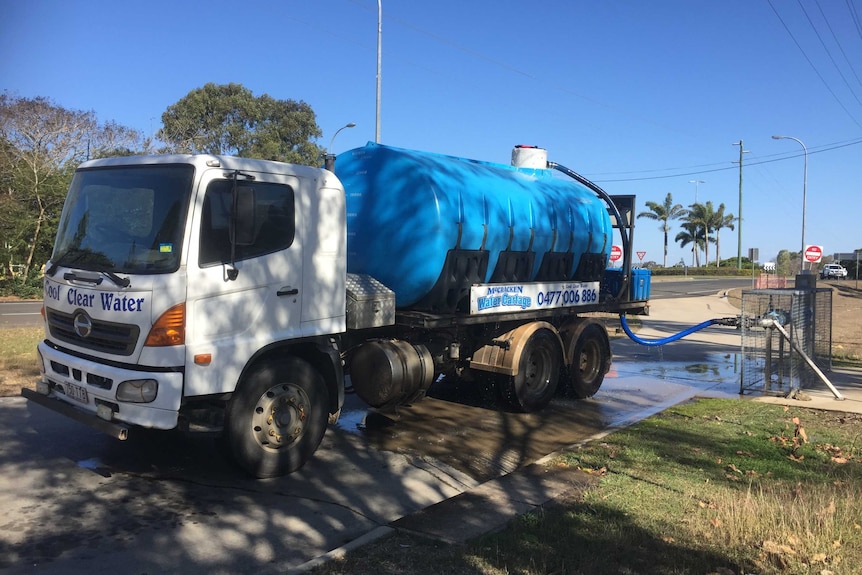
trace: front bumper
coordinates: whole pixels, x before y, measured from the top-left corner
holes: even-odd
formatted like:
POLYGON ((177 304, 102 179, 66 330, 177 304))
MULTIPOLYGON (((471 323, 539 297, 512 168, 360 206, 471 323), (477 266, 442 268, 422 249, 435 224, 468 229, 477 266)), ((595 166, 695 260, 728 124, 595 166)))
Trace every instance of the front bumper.
POLYGON ((65 353, 42 342, 39 347, 45 370, 36 395, 40 396, 40 400, 34 400, 29 392, 25 397, 79 421, 96 418, 106 422, 126 427, 135 426, 158 429, 172 429, 177 426, 179 410, 181 404, 184 376, 180 368, 168 371, 148 371, 115 366, 65 353), (136 403, 116 400, 116 388, 125 380, 153 379, 158 383, 158 391, 154 401, 147 403, 136 403), (70 388, 76 389, 79 393, 69 393, 70 388), (65 406, 60 409, 54 408, 58 403, 65 406))
POLYGON ((44 407, 90 427, 96 430, 121 440, 127 440, 129 428, 127 426, 112 422, 102 419, 96 415, 81 410, 68 403, 39 393, 27 388, 21 389, 21 395, 27 399, 44 407))

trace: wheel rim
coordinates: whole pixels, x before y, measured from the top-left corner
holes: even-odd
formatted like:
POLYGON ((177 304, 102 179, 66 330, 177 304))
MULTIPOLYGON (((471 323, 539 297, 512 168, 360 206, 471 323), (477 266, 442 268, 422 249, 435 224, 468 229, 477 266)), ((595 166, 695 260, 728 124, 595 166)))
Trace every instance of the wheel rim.
POLYGON ((289 446, 298 440, 303 434, 308 417, 308 413, 310 402, 308 396, 302 388, 293 384, 286 383, 273 386, 261 395, 256 404, 253 413, 251 422, 253 435, 261 446, 271 449, 279 449, 289 446))
POLYGON ((545 347, 538 347, 532 351, 529 355, 524 374, 524 380, 525 388, 529 395, 538 395, 542 394, 549 384, 551 376, 551 352, 545 347))
POLYGON ((583 381, 590 383, 599 375, 601 355, 599 344, 594 340, 585 341, 578 359, 578 369, 583 381))

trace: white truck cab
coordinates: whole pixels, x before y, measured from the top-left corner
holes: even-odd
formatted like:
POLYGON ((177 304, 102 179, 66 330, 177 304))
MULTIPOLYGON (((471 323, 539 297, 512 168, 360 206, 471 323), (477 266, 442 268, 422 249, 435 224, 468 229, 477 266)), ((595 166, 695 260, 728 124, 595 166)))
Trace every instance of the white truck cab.
MULTIPOLYGON (((61 218, 55 248, 44 277, 45 340, 37 347, 45 371, 37 388, 42 397, 72 405, 79 420, 83 411, 102 420, 101 428, 123 439, 129 424, 168 430, 178 426, 183 407, 234 392, 246 373, 292 356, 311 364, 328 364, 316 372, 329 375, 324 423, 328 414, 337 414, 343 397, 337 380, 341 362, 330 339, 345 330, 345 225, 344 190, 335 175, 322 169, 230 157, 173 155, 103 159, 84 163, 75 174, 61 218)), ((308 416, 309 407, 284 409, 298 421, 308 416)), ((314 430, 313 452, 323 432, 314 430)), ((281 394, 296 402, 296 389, 281 394)))

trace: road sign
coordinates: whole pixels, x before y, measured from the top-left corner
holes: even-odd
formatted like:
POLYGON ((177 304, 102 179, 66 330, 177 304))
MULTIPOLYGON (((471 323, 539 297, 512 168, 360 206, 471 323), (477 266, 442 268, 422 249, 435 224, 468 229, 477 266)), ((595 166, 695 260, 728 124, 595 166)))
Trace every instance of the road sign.
POLYGON ((817 263, 821 261, 823 253, 823 249, 822 246, 814 245, 806 246, 804 256, 806 261, 812 263, 817 263))
POLYGON ((640 261, 642 261, 646 254, 646 251, 637 251, 636 253, 640 261))
POLYGON ((617 245, 612 245, 610 256, 610 261, 615 262, 622 258, 622 248, 617 245))

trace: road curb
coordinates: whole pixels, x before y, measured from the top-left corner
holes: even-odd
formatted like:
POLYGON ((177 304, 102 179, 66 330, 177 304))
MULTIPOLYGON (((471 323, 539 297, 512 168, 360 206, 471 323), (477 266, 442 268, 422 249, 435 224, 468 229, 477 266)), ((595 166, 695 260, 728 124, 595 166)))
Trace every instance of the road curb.
POLYGON ((350 552, 393 533, 397 530, 387 526, 379 526, 371 531, 341 546, 298 566, 289 568, 285 573, 288 575, 296 575, 309 572, 312 569, 330 561, 344 558, 350 552))

